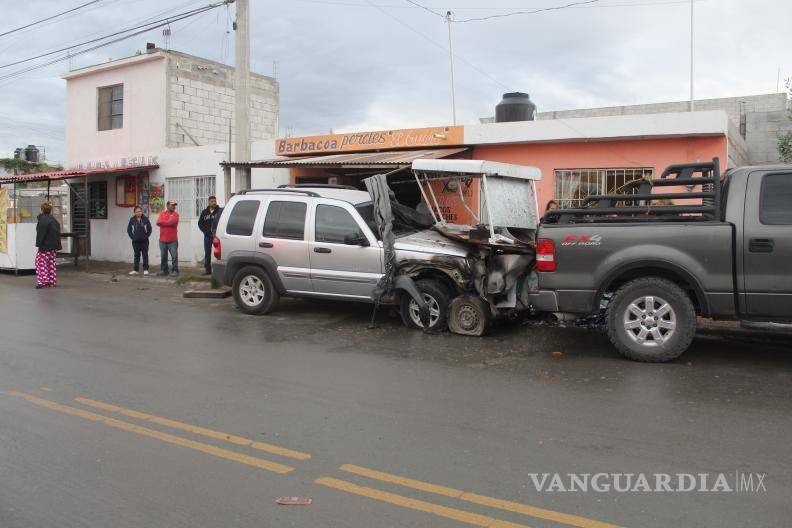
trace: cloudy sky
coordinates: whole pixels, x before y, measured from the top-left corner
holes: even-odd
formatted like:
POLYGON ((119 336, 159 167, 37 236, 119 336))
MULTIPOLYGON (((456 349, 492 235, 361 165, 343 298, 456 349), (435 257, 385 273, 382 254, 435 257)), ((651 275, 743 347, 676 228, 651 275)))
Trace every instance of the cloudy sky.
MULTIPOLYGON (((252 0, 252 71, 272 75, 275 62, 281 89, 281 134, 304 134, 449 124, 451 117, 447 26, 443 18, 431 12, 453 11, 453 30, 458 123, 473 123, 493 110, 504 91, 527 91, 542 111, 687 99, 689 92, 689 0, 600 0, 566 9, 465 22, 461 20, 564 5, 576 0, 417 0, 428 11, 405 0, 252 0)), ((792 2, 788 0, 695 0, 696 98, 776 92, 779 67, 782 78, 792 76, 792 45, 789 40, 792 2)), ((0 68, 0 157, 27 143, 44 145, 50 161, 64 162, 64 82, 58 77, 70 68, 66 61, 7 79, 1 77, 35 62, 0 68)), ((94 4, 58 19, 0 37, 0 66, 207 4, 212 0, 99 0, 94 4)), ((173 24, 170 48, 233 64, 233 8, 222 8, 173 24)), ((1 33, 82 4, 88 0, 31 0, 13 3, 3 0, 1 33)), ((71 69, 135 54, 149 40, 165 46, 161 28, 71 59, 71 69)))

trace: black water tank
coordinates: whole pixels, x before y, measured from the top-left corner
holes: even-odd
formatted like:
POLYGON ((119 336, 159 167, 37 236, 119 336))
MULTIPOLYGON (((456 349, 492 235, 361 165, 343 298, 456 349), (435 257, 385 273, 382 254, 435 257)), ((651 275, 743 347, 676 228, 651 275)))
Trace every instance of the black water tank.
POLYGON ((39 163, 39 149, 34 145, 29 145, 24 149, 25 154, 25 158, 28 162, 39 163))
POLYGON ((516 92, 505 93, 501 102, 496 105, 496 113, 495 122, 532 121, 535 119, 536 111, 536 106, 530 99, 528 93, 516 92))

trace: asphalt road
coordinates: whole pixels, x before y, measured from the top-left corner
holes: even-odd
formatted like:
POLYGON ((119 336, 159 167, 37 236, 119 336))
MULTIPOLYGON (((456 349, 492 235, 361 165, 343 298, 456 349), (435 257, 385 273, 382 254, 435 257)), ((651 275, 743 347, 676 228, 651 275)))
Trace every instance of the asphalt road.
POLYGON ((755 340, 698 336, 691 350, 673 365, 645 365, 622 360, 599 331, 506 324, 484 339, 411 332, 383 311, 376 329, 368 329, 369 306, 286 300, 276 314, 265 317, 243 316, 230 301, 184 300, 179 289, 143 279, 110 282, 104 277, 63 273, 58 289, 34 291, 32 278, 0 275, 0 528, 73 527, 466 527, 775 527, 790 526, 792 487, 792 343, 789 339, 755 340), (530 474, 610 474, 725 474, 735 489, 735 475, 755 474, 754 491, 538 491, 530 474), (278 506, 276 499, 286 496, 311 497, 311 505, 278 506))

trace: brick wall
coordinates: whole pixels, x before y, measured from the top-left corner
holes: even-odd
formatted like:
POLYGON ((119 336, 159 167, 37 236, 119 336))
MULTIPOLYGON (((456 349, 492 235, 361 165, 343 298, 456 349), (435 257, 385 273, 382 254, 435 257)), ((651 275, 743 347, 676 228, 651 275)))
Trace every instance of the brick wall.
MULTIPOLYGON (((199 145, 227 143, 230 125, 233 133, 234 119, 234 107, 233 68, 223 64, 175 52, 167 51, 167 58, 167 120, 167 147, 194 146, 196 141, 199 145)), ((278 133, 279 105, 279 87, 277 81, 269 77, 251 73, 251 85, 250 136, 252 141, 275 138, 278 133)))

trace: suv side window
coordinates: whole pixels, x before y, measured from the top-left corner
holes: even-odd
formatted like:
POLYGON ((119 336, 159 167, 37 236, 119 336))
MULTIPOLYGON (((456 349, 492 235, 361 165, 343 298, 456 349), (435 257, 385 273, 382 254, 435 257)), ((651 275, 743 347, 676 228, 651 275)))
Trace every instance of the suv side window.
POLYGON ((272 201, 269 205, 266 215, 263 228, 263 237, 290 239, 299 240, 304 240, 305 220, 307 207, 305 202, 277 201, 272 201))
POLYGON ((792 225, 792 174, 771 174, 764 177, 761 185, 759 215, 761 223, 767 225, 792 225))
POLYGON ((226 233, 230 235, 251 236, 253 232, 256 217, 261 203, 257 200, 240 200, 234 206, 229 217, 226 227, 226 233))
POLYGON ((364 236, 358 224, 348 211, 341 207, 326 205, 318 205, 316 209, 315 232, 315 241, 320 242, 344 244, 347 236, 351 236, 358 238, 364 236))

